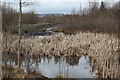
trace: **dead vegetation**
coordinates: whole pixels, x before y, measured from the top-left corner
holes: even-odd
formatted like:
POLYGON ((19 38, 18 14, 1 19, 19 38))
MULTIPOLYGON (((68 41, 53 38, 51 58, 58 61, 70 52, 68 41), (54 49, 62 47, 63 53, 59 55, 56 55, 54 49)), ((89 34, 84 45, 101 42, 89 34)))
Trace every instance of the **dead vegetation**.
POLYGON ((38 73, 31 71, 25 73, 23 69, 18 67, 14 67, 11 65, 6 65, 2 66, 2 73, 3 79, 6 78, 47 78, 45 77, 39 73, 38 73))
MULTIPOLYGON (((56 18, 56 16, 46 17, 40 18, 41 21, 45 19, 46 20, 42 22, 48 22, 50 20, 51 23, 61 23, 64 25, 62 25, 58 28, 53 29, 53 31, 59 32, 61 31, 65 33, 70 33, 87 32, 92 32, 103 33, 114 34, 118 34, 119 23, 120 19, 120 12, 119 5, 120 7, 120 2, 117 2, 113 5, 108 5, 111 3, 107 2, 100 2, 102 3, 96 2, 92 2, 88 4, 89 8, 85 8, 85 9, 80 6, 80 10, 76 11, 78 10, 73 10, 72 13, 61 16, 57 16, 56 18)), ((80 5, 82 5, 81 3, 80 5)))
MULTIPOLYGON (((22 56, 29 56, 27 55, 34 56, 40 56, 44 55, 45 56, 58 56, 56 57, 65 56, 80 56, 83 54, 89 54, 87 55, 91 57, 90 58, 91 66, 95 67, 95 70, 99 71, 99 75, 97 76, 104 78, 116 78, 120 77, 118 73, 119 65, 120 67, 119 60, 119 55, 118 42, 118 38, 113 35, 104 34, 100 33, 81 33, 74 35, 65 35, 61 33, 59 34, 48 36, 41 38, 22 38, 21 43, 22 46, 21 47, 22 56)), ((4 48, 3 50, 3 54, 8 54, 6 53, 12 54, 16 54, 17 52, 17 44, 18 46, 17 41, 18 43, 17 39, 15 40, 14 40, 15 38, 12 39, 12 37, 8 37, 7 48, 4 48), (10 39, 11 41, 11 42, 9 41, 10 39)), ((4 43, 3 45, 5 46, 4 43)))
MULTIPOLYGON (((8 32, 14 33, 18 33, 18 26, 19 18, 19 14, 17 10, 11 7, 11 4, 7 3, 2 3, 1 5, 0 3, 0 8, 2 8, 2 30, 8 32)), ((38 24, 39 22, 39 16, 38 18, 37 13, 36 15, 34 11, 30 11, 32 12, 24 13, 23 12, 21 24, 24 25, 22 24, 26 25, 27 24, 29 26, 29 23, 30 24, 38 24)), ((29 30, 29 28, 30 27, 26 27, 28 28, 29 30)), ((30 26, 34 26, 32 25, 30 25, 30 26)), ((26 28, 25 31, 26 30, 27 30, 26 28)))
MULTIPOLYGON (((65 30, 73 33, 78 31, 79 33, 80 34, 70 35, 58 34, 44 37, 42 38, 28 38, 22 37, 21 42, 21 51, 20 56, 43 56, 41 55, 48 56, 58 56, 56 57, 65 56, 80 56, 83 54, 87 54, 90 58, 90 62, 92 67, 94 67, 94 69, 96 72, 96 77, 105 78, 120 78, 119 71, 120 62, 119 45, 118 41, 119 42, 118 38, 113 35, 112 34, 114 33, 118 33, 118 22, 117 18, 119 19, 118 11, 117 8, 112 8, 105 10, 103 8, 102 12, 101 9, 97 8, 99 6, 93 6, 93 8, 90 13, 86 15, 84 12, 82 15, 75 15, 77 14, 71 15, 66 15, 61 17, 63 17, 62 19, 60 18, 62 22, 58 22, 60 23, 64 23, 63 29, 65 29, 66 30, 59 29, 57 30, 56 28, 56 31, 64 31, 65 33, 65 30), (108 34, 102 34, 104 33, 113 33, 110 35, 108 34), (76 22, 74 22, 73 23, 73 19, 76 21, 76 22), (90 32, 96 32, 94 33, 90 33, 90 32), (77 21, 81 21, 79 22, 78 23, 77 21), (89 32, 86 31, 91 31, 89 32)), ((3 36, 3 44, 1 44, 3 54, 12 54, 17 55, 18 49, 19 48, 18 43, 18 35, 16 35, 4 33, 3 36)), ((20 75, 22 74, 24 73, 22 69, 14 70, 14 68, 10 67, 11 72, 15 72, 16 73, 21 72, 19 76, 18 74, 14 77, 22 77, 23 75, 20 75)), ((1 36, 2 36, 1 32, 0 35, 1 36)), ((7 75, 6 72, 5 75, 7 75)), ((31 76, 29 75, 28 75, 29 77, 31 76)), ((8 20, 10 19, 5 19, 8 20)))

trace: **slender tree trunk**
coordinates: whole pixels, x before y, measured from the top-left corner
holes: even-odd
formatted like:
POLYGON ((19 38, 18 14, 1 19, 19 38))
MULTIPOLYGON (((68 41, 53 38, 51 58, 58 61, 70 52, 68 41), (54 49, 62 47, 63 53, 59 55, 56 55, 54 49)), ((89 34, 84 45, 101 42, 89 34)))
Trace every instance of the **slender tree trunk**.
POLYGON ((75 18, 75 13, 73 13, 73 19, 72 20, 73 24, 72 29, 74 28, 75 18))
POLYGON ((4 34, 5 44, 5 49, 7 49, 7 41, 8 43, 7 38, 7 31, 5 29, 5 36, 4 34))
POLYGON ((105 78, 105 61, 104 59, 103 66, 103 71, 102 78, 105 78))
MULTIPOLYGON (((118 12, 118 43, 119 41, 120 35, 119 30, 120 32, 120 5, 119 3, 118 12)), ((118 53, 118 74, 120 74, 120 55, 118 53)), ((118 50, 120 50, 120 47, 118 45, 118 50)), ((118 78, 120 78, 120 75, 118 75, 118 78)))
POLYGON ((19 17, 19 33, 18 46, 18 65, 20 68, 20 59, 21 47, 21 43, 20 45, 21 41, 21 25, 22 13, 22 2, 21 1, 23 0, 19 0, 19 10, 20 8, 19 17))
MULTIPOLYGON (((119 32, 120 31, 119 29, 120 29, 120 8, 119 7, 117 13, 118 14, 118 37, 120 37, 120 33, 119 32)), ((120 6, 120 5, 119 5, 120 6)), ((119 38, 118 39, 119 39, 119 38)))

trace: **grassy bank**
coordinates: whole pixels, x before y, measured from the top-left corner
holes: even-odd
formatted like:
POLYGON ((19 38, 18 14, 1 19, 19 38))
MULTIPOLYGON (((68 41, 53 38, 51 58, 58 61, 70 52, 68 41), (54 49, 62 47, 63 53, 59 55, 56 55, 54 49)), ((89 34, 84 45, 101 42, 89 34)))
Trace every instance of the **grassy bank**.
MULTIPOLYGON (((52 24, 50 23, 41 23, 37 24, 23 24, 21 28, 21 32, 22 34, 26 33, 37 32, 44 32, 46 28, 52 27, 52 24)), ((6 32, 14 33, 18 33, 19 29, 19 26, 9 26, 6 30, 6 32)))

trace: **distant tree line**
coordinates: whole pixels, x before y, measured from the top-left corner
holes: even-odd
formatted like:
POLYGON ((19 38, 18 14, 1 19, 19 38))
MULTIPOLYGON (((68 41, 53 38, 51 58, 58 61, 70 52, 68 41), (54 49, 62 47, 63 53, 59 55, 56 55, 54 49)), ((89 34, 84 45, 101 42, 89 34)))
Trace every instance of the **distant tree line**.
MULTIPOLYGON (((4 3, 3 5, 2 3, 2 27, 3 25, 2 29, 8 31, 9 29, 9 32, 12 28, 12 30, 17 27, 19 19, 19 13, 9 5, 4 3)), ((22 18, 22 23, 23 25, 30 24, 35 24, 39 23, 39 18, 32 10, 31 12, 25 13, 23 13, 22 18)))
POLYGON ((75 11, 74 8, 71 14, 69 14, 61 16, 54 16, 44 17, 40 19, 42 23, 43 22, 59 23, 61 23, 65 24, 61 26, 60 29, 58 29, 57 28, 53 31, 58 31, 60 30, 60 32, 62 27, 63 30, 61 31, 63 31, 67 33, 74 33, 82 31, 83 32, 87 31, 92 32, 96 32, 111 33, 118 33, 118 26, 119 28, 118 23, 119 23, 118 19, 119 21, 118 13, 120 13, 119 6, 120 8, 120 2, 119 2, 115 4, 111 7, 107 6, 109 4, 106 2, 101 2, 100 5, 96 2, 93 2, 89 3, 89 9, 83 9, 85 10, 80 9, 80 11, 75 11))
MULTIPOLYGON (((112 33, 118 33, 119 24, 120 16, 119 18, 120 12, 120 2, 118 2, 111 7, 107 5, 109 4, 105 2, 101 2, 100 5, 96 2, 90 2, 89 5, 89 9, 82 9, 81 6, 79 11, 76 11, 74 8, 71 14, 61 15, 63 16, 55 15, 51 15, 43 17, 38 17, 34 12, 24 13, 23 12, 22 19, 22 24, 29 24, 46 23, 50 23, 54 24, 59 23, 57 24, 62 23, 63 25, 58 27, 61 27, 59 28, 55 28, 54 31, 62 31, 66 33, 70 33, 83 32, 95 32, 112 33)), ((19 16, 18 12, 14 9, 8 5, 4 4, 2 6, 2 20, 3 30, 10 30, 10 29, 14 30, 18 24, 19 16)))

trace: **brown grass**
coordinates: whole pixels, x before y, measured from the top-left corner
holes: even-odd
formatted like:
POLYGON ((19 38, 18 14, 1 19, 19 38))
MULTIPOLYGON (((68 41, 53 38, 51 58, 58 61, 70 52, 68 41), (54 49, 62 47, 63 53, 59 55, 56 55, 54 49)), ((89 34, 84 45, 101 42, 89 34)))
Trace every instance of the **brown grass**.
MULTIPOLYGON (((99 76, 103 78, 108 78, 108 77, 112 78, 116 78, 120 77, 118 73, 119 65, 119 54, 118 43, 118 39, 116 36, 107 34, 97 33, 81 33, 74 35, 67 35, 67 36, 61 33, 62 34, 59 34, 48 36, 41 38, 22 38, 21 43, 22 46, 21 47, 23 56, 29 56, 27 55, 36 56, 43 56, 41 55, 50 56, 80 56, 84 53, 87 53, 91 58, 91 66, 95 66, 95 69, 99 71, 100 75, 99 76)), ((16 36, 12 37, 7 37, 7 43, 8 45, 6 49, 4 46, 3 53, 5 54, 7 53, 12 54, 16 54, 17 52, 18 44, 17 35, 15 40, 15 38, 14 37, 16 36)))
POLYGON ((39 73, 33 72, 32 71, 28 72, 25 73, 23 69, 18 67, 14 67, 11 65, 3 65, 2 68, 2 74, 3 78, 47 78, 45 77, 39 73))

